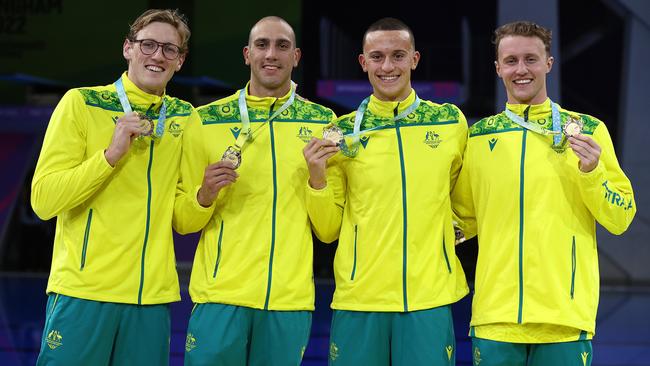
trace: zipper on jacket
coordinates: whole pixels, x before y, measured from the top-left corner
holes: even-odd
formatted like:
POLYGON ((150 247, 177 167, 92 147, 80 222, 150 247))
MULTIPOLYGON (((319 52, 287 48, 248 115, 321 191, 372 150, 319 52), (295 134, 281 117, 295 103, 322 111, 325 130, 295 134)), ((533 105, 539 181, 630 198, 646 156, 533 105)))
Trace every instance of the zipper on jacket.
POLYGON ((92 217, 93 209, 91 208, 88 213, 86 226, 84 235, 82 251, 81 258, 80 270, 83 270, 85 266, 85 262, 86 258, 87 248, 89 237, 90 229, 92 221, 92 217))
POLYGON ((572 262, 572 267, 571 282, 570 293, 571 299, 575 299, 574 298, 575 274, 577 265, 576 262, 576 247, 575 236, 573 236, 572 241, 572 257, 571 255, 572 262))
POLYGON ((216 260, 213 274, 213 278, 216 278, 217 271, 219 266, 221 255, 221 247, 222 241, 223 227, 224 223, 225 222, 221 221, 219 232, 218 242, 217 251, 217 256, 216 260))
POLYGON ((530 108, 532 106, 529 106, 531 105, 527 106, 523 113, 524 115, 524 121, 528 121, 530 108))
POLYGON ((358 227, 356 224, 354 227, 354 247, 353 264, 351 276, 350 280, 354 280, 356 268, 357 258, 357 241, 358 227))
MULTIPOLYGON (((406 181, 403 149, 399 122, 396 121, 395 127, 396 131, 398 146, 401 171, 402 194, 403 216, 403 274, 402 278, 403 292, 404 312, 408 312, 407 281, 407 210, 406 181)), ((396 116, 398 111, 398 105, 394 110, 394 116, 396 116)))
POLYGON ((447 253, 446 249, 445 240, 443 236, 442 246, 444 257, 447 267, 449 273, 453 272, 451 270, 450 264, 447 253))
MULTIPOLYGON (((275 148, 273 126, 273 121, 269 121, 269 130, 271 149, 272 164, 273 168, 272 170, 273 182, 273 198, 271 230, 271 246, 269 260, 268 278, 267 283, 267 288, 264 306, 264 310, 268 310, 268 306, 270 298, 272 279, 272 273, 274 252, 275 240, 276 216, 277 204, 277 170, 275 152, 275 148)), ((276 98, 269 110, 269 118, 271 117, 274 106, 278 99, 276 98)))
POLYGON ((141 257, 141 265, 140 282, 138 294, 138 299, 137 304, 140 305, 142 304, 142 294, 144 285, 145 271, 145 259, 146 249, 148 241, 149 230, 150 224, 151 208, 152 190, 151 171, 153 162, 154 152, 154 143, 153 138, 150 143, 150 153, 148 165, 147 170, 147 196, 146 219, 145 232, 141 257))
MULTIPOLYGON (((520 213, 519 218, 520 222, 519 233, 519 294, 518 315, 517 322, 522 325, 523 299, 524 288, 523 283, 524 279, 523 274, 523 253, 524 217, 524 179, 525 157, 526 146, 527 130, 523 128, 521 150, 520 173, 520 180, 519 209, 520 213)), ((525 118, 527 121, 527 112, 525 112, 525 118)))

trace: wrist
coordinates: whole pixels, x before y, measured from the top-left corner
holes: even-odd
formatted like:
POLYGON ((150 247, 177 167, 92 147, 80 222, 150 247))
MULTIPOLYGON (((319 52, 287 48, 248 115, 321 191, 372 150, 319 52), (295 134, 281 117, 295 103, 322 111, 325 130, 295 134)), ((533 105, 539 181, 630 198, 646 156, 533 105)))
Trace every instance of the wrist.
POLYGON ((104 150, 104 156, 107 162, 114 168, 119 160, 119 156, 112 151, 111 152, 110 148, 108 148, 104 150))
POLYGON ((203 189, 203 187, 201 187, 198 191, 196 197, 197 201, 202 207, 206 208, 211 206, 213 201, 209 196, 210 195, 206 195, 203 189))
POLYGON ((326 180, 322 179, 314 179, 310 178, 307 183, 311 186, 310 187, 316 190, 320 190, 324 189, 327 185, 327 184, 326 180))

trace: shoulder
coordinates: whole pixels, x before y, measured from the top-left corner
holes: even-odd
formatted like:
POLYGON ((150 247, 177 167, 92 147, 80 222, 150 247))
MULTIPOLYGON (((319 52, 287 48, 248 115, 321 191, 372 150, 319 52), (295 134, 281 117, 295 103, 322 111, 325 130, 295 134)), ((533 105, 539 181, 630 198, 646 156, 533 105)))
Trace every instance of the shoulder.
POLYGON ((110 85, 101 86, 81 87, 70 90, 67 94, 75 94, 81 97, 81 101, 87 105, 101 108, 107 110, 118 111, 122 111, 122 109, 119 98, 116 92, 113 84, 108 84, 110 85))
POLYGON ((420 115, 420 119, 433 122, 443 121, 464 120, 465 118, 461 110, 456 105, 448 103, 440 104, 426 100, 422 100, 415 113, 420 115))
POLYGON ((296 118, 318 121, 332 121, 335 117, 335 113, 331 109, 321 105, 308 100, 297 94, 293 106, 297 114, 296 118))
POLYGON ((188 102, 175 97, 166 96, 165 100, 167 104, 167 113, 168 117, 179 116, 189 116, 192 112, 194 108, 193 108, 192 104, 188 102))
POLYGON ((239 120, 238 99, 238 92, 237 92, 229 96, 222 98, 210 103, 196 108, 198 114, 202 121, 216 121, 239 120))
POLYGON ((504 113, 500 113, 482 119, 473 124, 469 129, 470 136, 475 136, 493 133, 505 130, 513 127, 510 121, 504 113))

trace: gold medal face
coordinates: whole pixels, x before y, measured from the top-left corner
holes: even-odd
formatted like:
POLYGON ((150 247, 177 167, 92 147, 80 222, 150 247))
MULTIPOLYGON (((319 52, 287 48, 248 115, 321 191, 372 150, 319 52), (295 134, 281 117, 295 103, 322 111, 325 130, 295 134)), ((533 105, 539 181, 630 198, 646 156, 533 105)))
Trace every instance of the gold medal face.
POLYGON ((230 162, 233 168, 233 169, 237 169, 241 164, 241 152, 232 146, 229 146, 222 156, 222 161, 226 161, 230 162))
POLYGON ((148 136, 152 135, 153 131, 153 127, 154 125, 153 121, 149 118, 142 114, 139 114, 142 131, 139 136, 148 136))
POLYGON ((332 125, 329 126, 324 128, 323 131, 323 139, 325 139, 329 140, 333 142, 339 147, 343 139, 343 133, 341 129, 336 126, 332 125))
POLYGON ((582 121, 579 120, 572 117, 571 117, 563 127, 563 131, 566 136, 568 137, 572 137, 577 135, 581 133, 583 125, 582 121))

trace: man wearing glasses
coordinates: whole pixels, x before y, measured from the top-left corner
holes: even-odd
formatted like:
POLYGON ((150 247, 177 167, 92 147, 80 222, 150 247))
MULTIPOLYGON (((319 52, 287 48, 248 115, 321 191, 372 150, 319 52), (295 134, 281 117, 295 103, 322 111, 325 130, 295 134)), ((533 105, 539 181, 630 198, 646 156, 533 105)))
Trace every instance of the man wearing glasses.
POLYGON ((250 82, 235 94, 198 108, 202 124, 186 134, 181 167, 182 182, 175 215, 175 226, 181 233, 203 230, 192 268, 189 292, 196 305, 189 320, 185 358, 185 365, 299 365, 309 338, 312 312, 314 308, 314 290, 312 262, 312 238, 309 219, 305 207, 305 186, 309 175, 301 154, 304 145, 335 117, 331 110, 305 100, 296 94, 296 86, 291 80, 292 71, 298 64, 301 54, 296 46, 294 30, 286 21, 277 17, 266 17, 257 22, 250 32, 248 43, 243 50, 244 61, 250 68, 250 82))
POLYGON ((190 103, 165 95, 166 85, 185 60, 190 32, 183 15, 171 10, 148 10, 135 20, 123 45, 123 54, 129 69, 113 83, 105 86, 72 89, 65 94, 51 117, 33 179, 31 200, 34 211, 43 219, 57 217, 52 266, 47 288, 48 298, 45 328, 37 365, 162 365, 168 363, 170 328, 169 303, 180 299, 172 238, 172 216, 184 128, 199 120, 190 103))

